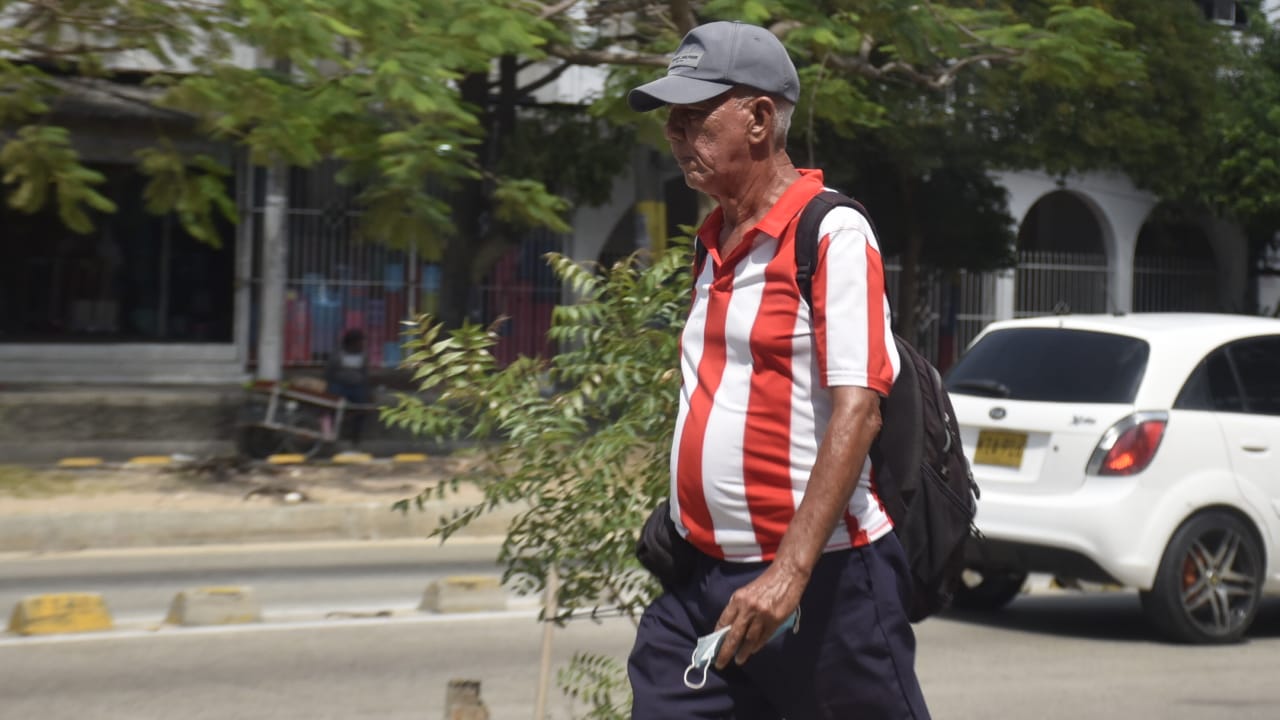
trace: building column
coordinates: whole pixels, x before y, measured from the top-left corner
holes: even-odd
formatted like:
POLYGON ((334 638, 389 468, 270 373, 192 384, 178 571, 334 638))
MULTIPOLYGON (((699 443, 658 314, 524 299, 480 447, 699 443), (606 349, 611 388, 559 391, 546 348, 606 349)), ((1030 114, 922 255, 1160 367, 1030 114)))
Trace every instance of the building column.
POLYGON ((1242 228, 1235 221, 1207 216, 1200 220, 1200 226, 1209 238, 1217 267, 1217 280, 1218 288, 1217 305, 1222 311, 1231 313, 1256 312, 1256 308, 1249 310, 1249 241, 1242 228))
POLYGON ((1107 312, 1125 314, 1132 312, 1133 302, 1135 254, 1139 234, 1155 203, 1151 197, 1098 193, 1092 196, 1103 216, 1098 220, 1103 230, 1104 245, 1108 258, 1107 312))
MULTIPOLYGON (((1015 235, 1036 202, 1046 195, 1060 189, 1054 178, 1037 172, 1015 171, 992 172, 990 176, 1008 192, 1007 211, 1014 222, 1015 235)), ((1016 304, 1017 292, 1015 267, 994 272, 989 290, 992 294, 984 310, 995 320, 1008 320, 1016 317, 1016 304)), ((1016 239, 1012 251, 1017 252, 1016 239)))
POLYGON ((1015 318, 1016 302, 1016 269, 1009 268, 997 271, 994 275, 992 292, 993 300, 991 313, 996 321, 1015 318))
POLYGON ((265 203, 263 219, 262 258, 262 280, 258 337, 257 378, 265 380, 281 381, 283 374, 286 287, 287 283, 287 228, 288 168, 277 162, 266 169, 265 203))

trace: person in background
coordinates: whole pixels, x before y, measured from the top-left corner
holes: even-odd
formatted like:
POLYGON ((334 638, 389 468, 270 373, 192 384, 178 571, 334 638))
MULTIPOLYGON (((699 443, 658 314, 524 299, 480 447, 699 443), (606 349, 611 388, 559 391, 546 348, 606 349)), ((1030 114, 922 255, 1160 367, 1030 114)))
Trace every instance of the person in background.
MULTIPOLYGON (((350 329, 344 332, 339 349, 330 355, 324 374, 327 393, 345 398, 349 403, 366 404, 372 401, 364 333, 358 329, 350 329)), ((340 440, 349 441, 352 447, 358 447, 362 439, 365 411, 357 410, 344 413, 344 427, 340 429, 340 440)))

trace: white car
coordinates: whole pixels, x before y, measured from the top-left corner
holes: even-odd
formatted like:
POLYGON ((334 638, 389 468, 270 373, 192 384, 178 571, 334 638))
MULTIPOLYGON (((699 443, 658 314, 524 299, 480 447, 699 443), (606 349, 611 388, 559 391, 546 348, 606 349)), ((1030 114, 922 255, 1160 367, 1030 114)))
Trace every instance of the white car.
POLYGON ((1183 642, 1213 643, 1238 641, 1251 625, 1263 594, 1280 594, 1280 320, 1240 315, 1156 313, 1121 315, 1065 315, 997 322, 986 327, 945 378, 960 427, 962 443, 981 491, 976 523, 986 539, 969 547, 970 581, 955 599, 961 609, 996 609, 1012 601, 1030 572, 1138 588, 1145 614, 1166 636, 1183 642))

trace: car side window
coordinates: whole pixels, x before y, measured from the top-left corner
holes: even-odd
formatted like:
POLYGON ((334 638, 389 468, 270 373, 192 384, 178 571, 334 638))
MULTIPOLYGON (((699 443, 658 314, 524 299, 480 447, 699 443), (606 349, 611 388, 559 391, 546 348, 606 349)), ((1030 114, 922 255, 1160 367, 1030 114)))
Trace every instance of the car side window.
POLYGON ((1280 415, 1280 336, 1264 336, 1239 341, 1229 346, 1228 351, 1244 390, 1245 411, 1253 414, 1280 415))
POLYGON ((1218 348, 1208 355, 1191 374, 1180 393, 1174 405, 1175 409, 1204 410, 1231 412, 1244 412, 1243 398, 1231 367, 1225 348, 1218 348))

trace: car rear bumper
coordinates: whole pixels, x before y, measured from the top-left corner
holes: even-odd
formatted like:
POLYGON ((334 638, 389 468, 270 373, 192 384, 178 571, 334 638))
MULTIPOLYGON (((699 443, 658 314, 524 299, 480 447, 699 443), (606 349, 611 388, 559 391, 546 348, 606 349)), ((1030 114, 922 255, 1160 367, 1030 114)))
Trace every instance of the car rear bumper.
POLYGON ((1001 492, 999 488, 983 486, 976 523, 987 541, 973 544, 969 551, 970 561, 977 566, 1011 567, 1098 582, 1117 583, 1146 590, 1154 580, 1164 541, 1153 510, 1157 502, 1132 479, 1090 477, 1079 490, 1068 494, 1040 494, 1001 492))

